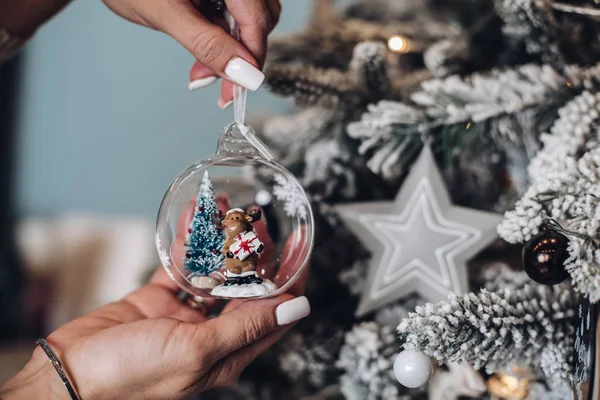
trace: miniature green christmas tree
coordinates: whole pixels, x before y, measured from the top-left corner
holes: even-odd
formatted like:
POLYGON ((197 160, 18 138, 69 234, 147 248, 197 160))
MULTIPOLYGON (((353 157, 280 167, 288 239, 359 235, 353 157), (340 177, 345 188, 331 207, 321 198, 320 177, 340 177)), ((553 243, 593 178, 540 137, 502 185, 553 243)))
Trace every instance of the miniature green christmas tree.
POLYGON ((203 177, 198 196, 193 218, 188 233, 186 242, 185 267, 194 274, 202 275, 206 275, 220 268, 224 262, 224 258, 221 252, 224 240, 223 232, 220 229, 213 221, 213 217, 218 214, 218 210, 214 190, 207 170, 203 177))

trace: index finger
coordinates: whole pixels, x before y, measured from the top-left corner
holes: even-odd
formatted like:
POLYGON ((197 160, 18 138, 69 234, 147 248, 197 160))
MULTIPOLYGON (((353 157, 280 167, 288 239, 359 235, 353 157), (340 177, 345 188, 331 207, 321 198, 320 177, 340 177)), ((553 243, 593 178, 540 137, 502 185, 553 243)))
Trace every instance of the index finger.
MULTIPOLYGON (((248 37, 256 38, 257 28, 248 26, 245 35, 249 43, 253 43, 253 50, 249 49, 220 27, 209 21, 197 11, 193 4, 187 1, 181 1, 157 2, 157 14, 161 16, 154 21, 158 29, 166 33, 175 39, 194 55, 199 62, 207 67, 217 75, 230 80, 252 91, 258 90, 264 80, 264 75, 258 67, 258 61, 251 55, 254 51, 264 56, 264 49, 256 43, 256 39, 250 39, 248 37)), ((259 15, 256 6, 252 8, 254 15, 259 15)), ((240 19, 247 24, 248 15, 240 19)), ((248 10, 249 7, 242 4, 242 9, 248 10)))
POLYGON ((273 22, 271 14, 267 5, 264 0, 225 0, 226 5, 228 10, 237 23, 240 29, 240 40, 253 55, 261 68, 264 64, 267 46, 267 38, 273 22))

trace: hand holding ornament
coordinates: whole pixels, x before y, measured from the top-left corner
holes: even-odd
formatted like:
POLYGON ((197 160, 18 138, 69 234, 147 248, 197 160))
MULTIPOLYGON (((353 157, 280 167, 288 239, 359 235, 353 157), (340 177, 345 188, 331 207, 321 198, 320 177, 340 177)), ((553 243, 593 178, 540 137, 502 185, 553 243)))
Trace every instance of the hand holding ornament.
POLYGON ((265 60, 267 48, 267 37, 277 24, 281 11, 280 0, 228 0, 224 1, 202 0, 184 0, 149 2, 142 0, 103 0, 106 5, 119 15, 138 24, 162 31, 172 37, 190 52, 197 60, 190 72, 190 90, 202 88, 216 82, 218 78, 223 78, 219 106, 225 108, 233 99, 233 82, 250 90, 257 90, 265 79, 261 70, 265 60), (228 26, 223 16, 223 5, 242 28, 239 41, 230 36, 228 26))
MULTIPOLYGON (((308 301, 303 295, 307 269, 288 293, 272 298, 248 301, 240 300, 230 301, 216 318, 209 319, 206 308, 194 309, 178 300, 179 288, 161 267, 146 285, 120 300, 91 312, 59 328, 46 339, 57 354, 80 398, 126 399, 182 399, 210 388, 232 384, 251 361, 285 334, 296 321, 307 316, 311 310, 308 301)), ((65 389, 45 354, 38 347, 28 364, 19 373, 0 388, 0 398, 8 400, 26 398, 67 398, 65 389)), ((176 240, 183 244, 191 213, 183 213, 176 240)), ((286 244, 283 257, 291 263, 284 263, 280 272, 287 275, 286 265, 294 265, 294 254, 290 254, 291 247, 286 244)), ((267 228, 264 223, 255 227, 258 235, 263 235, 267 228)), ((220 207, 227 208, 227 199, 222 197, 219 201, 220 207)), ((265 237, 265 253, 273 253, 265 237)))
MULTIPOLYGON (((193 90, 208 86, 222 77, 221 96, 217 104, 224 109, 233 99, 233 82, 250 90, 258 90, 264 79, 264 75, 261 71, 265 60, 267 48, 267 37, 279 21, 281 6, 279 0, 183 0, 161 1, 129 0, 102 0, 110 9, 120 16, 139 25, 163 32, 172 37, 191 53, 197 61, 191 69, 189 89, 193 90), (239 41, 230 36, 228 26, 223 15, 224 6, 242 28, 239 41)), ((70 0, 33 0, 25 2, 16 2, 8 0, 0 0, 0 31, 6 30, 23 42, 35 33, 37 29, 68 4, 70 0)))

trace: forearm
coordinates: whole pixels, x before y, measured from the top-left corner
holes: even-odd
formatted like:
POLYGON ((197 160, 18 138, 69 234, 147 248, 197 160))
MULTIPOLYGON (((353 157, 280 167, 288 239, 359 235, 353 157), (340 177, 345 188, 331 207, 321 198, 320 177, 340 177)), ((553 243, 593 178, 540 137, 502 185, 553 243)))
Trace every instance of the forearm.
POLYGON ((70 0, 0 0, 0 29, 6 29, 14 34, 25 38, 30 36, 43 24, 62 9, 70 0))
POLYGON ((0 387, 0 400, 23 400, 36 399, 59 400, 70 400, 70 396, 61 381, 56 371, 51 363, 45 355, 37 352, 41 349, 37 348, 34 356, 20 372, 0 387))

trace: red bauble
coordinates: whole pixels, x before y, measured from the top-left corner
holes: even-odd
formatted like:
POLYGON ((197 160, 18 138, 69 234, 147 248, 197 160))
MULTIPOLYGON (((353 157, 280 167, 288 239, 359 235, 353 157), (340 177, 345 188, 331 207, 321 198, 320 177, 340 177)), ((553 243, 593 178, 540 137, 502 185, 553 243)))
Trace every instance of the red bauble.
POLYGON ((191 258, 191 254, 190 253, 186 253, 185 257, 186 255, 186 258, 190 259, 188 258, 191 258))
POLYGON ((188 233, 191 234, 192 233, 192 229, 188 229, 188 233))

